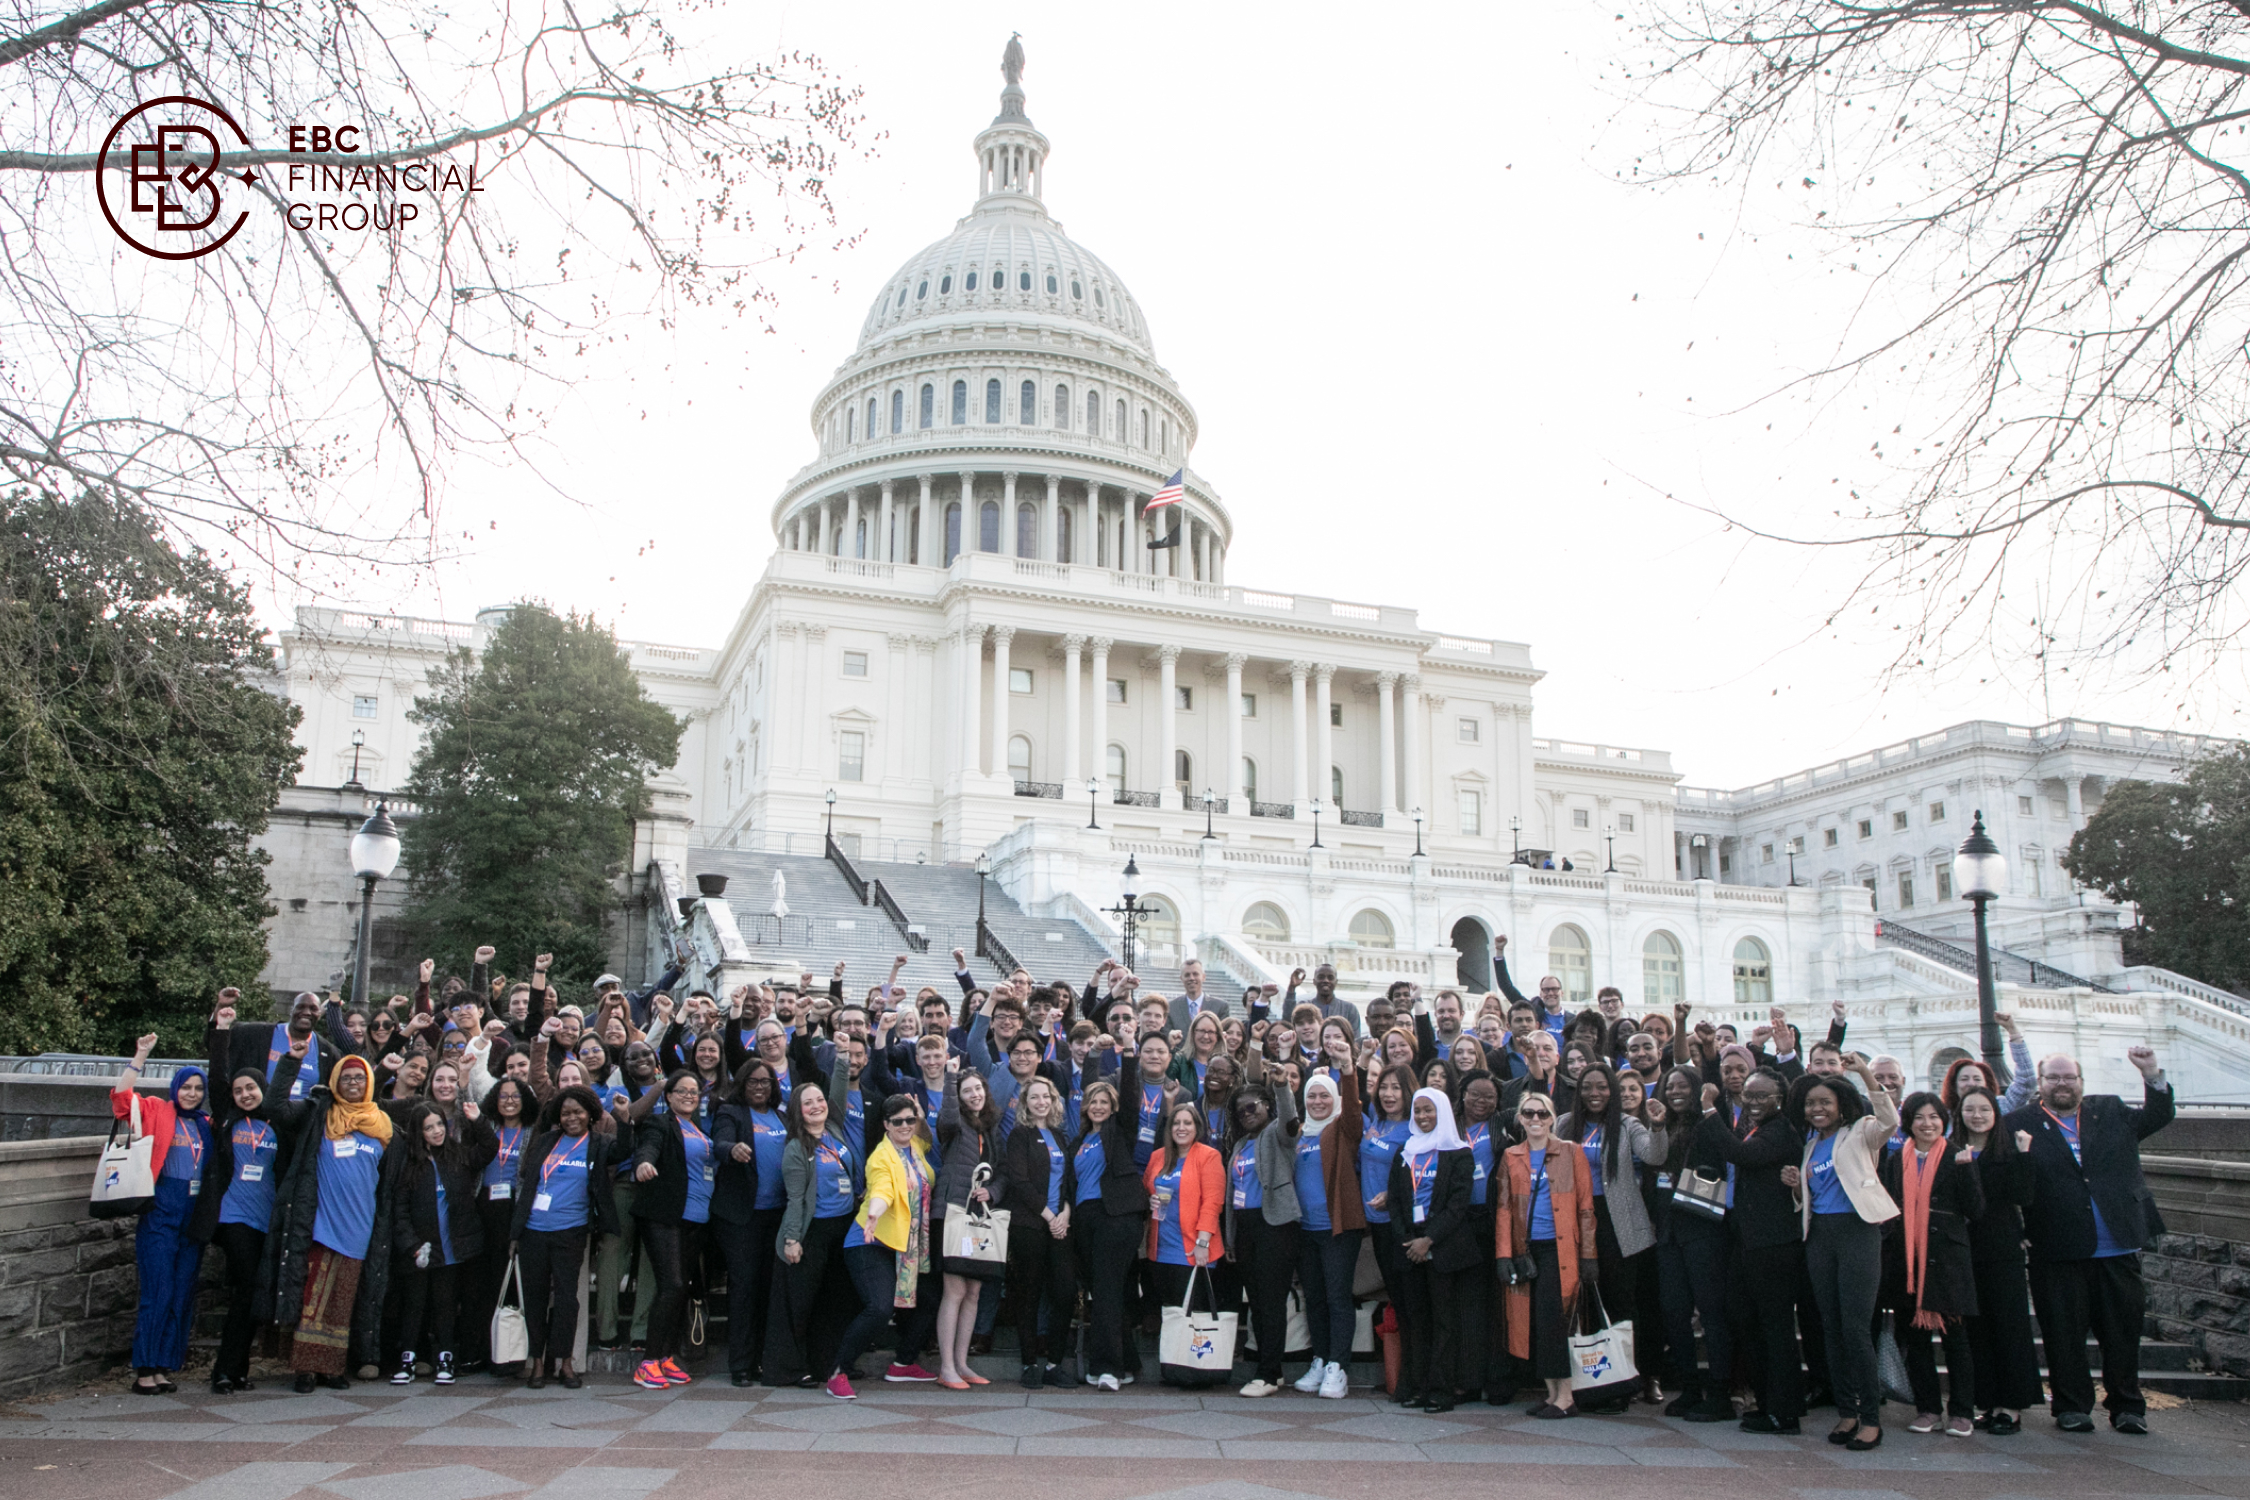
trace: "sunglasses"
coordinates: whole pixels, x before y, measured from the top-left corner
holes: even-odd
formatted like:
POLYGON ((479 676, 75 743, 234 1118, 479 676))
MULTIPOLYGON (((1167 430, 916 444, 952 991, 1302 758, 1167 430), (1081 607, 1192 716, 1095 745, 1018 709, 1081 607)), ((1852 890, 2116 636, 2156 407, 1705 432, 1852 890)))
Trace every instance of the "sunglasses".
POLYGON ((1554 1116, 1550 1111, 1540 1110, 1519 1110, 1519 1118, 1528 1119, 1550 1119, 1554 1116))
POLYGON ((884 1121, 887 1127, 902 1127, 913 1128, 918 1126, 920 1122, 920 1116, 898 1116, 884 1121))

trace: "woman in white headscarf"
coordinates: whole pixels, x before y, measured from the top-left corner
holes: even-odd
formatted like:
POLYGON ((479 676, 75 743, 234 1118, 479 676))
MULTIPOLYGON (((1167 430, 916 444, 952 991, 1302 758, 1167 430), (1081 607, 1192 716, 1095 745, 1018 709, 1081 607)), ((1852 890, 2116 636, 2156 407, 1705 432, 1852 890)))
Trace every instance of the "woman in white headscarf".
POLYGON ((1401 1326, 1402 1362, 1395 1402, 1435 1412, 1452 1410, 1462 1389, 1481 1390, 1481 1373, 1465 1374, 1464 1350, 1472 1343, 1461 1315, 1471 1304, 1462 1279, 1492 1272, 1481 1255, 1471 1220, 1474 1156, 1457 1132, 1451 1102, 1440 1090, 1425 1088, 1414 1093, 1410 1111, 1411 1132, 1391 1164, 1388 1189, 1389 1231, 1397 1237, 1403 1268, 1397 1303, 1401 1326))

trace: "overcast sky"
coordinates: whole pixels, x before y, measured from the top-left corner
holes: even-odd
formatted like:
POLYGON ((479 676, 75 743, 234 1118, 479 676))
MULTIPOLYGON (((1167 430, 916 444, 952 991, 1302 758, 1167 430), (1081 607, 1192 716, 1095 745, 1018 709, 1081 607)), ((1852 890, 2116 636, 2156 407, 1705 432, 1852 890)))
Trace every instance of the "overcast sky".
POLYGON ((1884 316, 1837 246, 1814 231, 1796 181, 1649 190, 1622 183, 1655 123, 1620 82, 1621 28, 1605 6, 1294 7, 1151 4, 957 12, 886 3, 753 5, 734 0, 728 37, 741 54, 808 49, 863 88, 871 155, 848 161, 834 183, 847 248, 821 245, 772 275, 777 333, 693 317, 670 339, 643 333, 629 366, 582 385, 547 436, 548 466, 573 486, 566 500, 524 472, 462 466, 446 513, 473 549, 405 598, 372 585, 363 603, 459 618, 519 596, 593 610, 631 638, 718 644, 774 546, 765 518, 778 489, 813 455, 810 400, 852 348, 872 297, 899 263, 952 227, 974 199, 973 135, 997 112, 999 54, 1012 28, 1024 31, 1029 115, 1053 142, 1046 202, 1068 232, 1106 260, 1139 297, 1157 348, 1202 420, 1193 462, 1236 519, 1229 582, 1418 607, 1424 628, 1526 641, 1547 676, 1535 694, 1540 735, 1667 749, 1690 783, 1739 786, 1975 716, 2035 723, 2063 714, 2240 735, 2250 688, 2239 653, 2187 681, 2107 682, 2006 661, 1966 661, 1883 688, 1893 622, 1868 612, 1823 630, 1850 577, 1849 559, 1746 538, 1686 502, 1811 532, 1865 479, 1866 425, 1889 418, 1855 401, 1751 403, 1830 355, 1851 325, 1884 316))

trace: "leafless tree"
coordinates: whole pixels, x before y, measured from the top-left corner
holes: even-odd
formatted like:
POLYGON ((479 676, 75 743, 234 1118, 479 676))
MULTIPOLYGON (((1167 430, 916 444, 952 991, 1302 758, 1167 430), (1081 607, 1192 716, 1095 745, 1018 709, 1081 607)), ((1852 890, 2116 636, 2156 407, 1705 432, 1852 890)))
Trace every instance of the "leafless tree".
POLYGON ((482 446, 517 464, 558 396, 582 374, 629 351, 633 335, 697 315, 761 322, 773 263, 836 231, 826 184, 855 146, 858 95, 809 55, 735 60, 725 40, 731 17, 713 0, 617 0, 586 13, 578 0, 107 0, 74 9, 0 0, 0 479, 61 492, 97 489, 149 507, 183 538, 318 586, 370 564, 420 566, 447 547, 441 511, 450 460, 482 446), (192 261, 153 260, 112 234, 97 207, 96 176, 122 191, 128 140, 98 163, 105 134, 126 111, 167 94, 212 100, 242 124, 249 148, 227 141, 227 208, 252 217, 224 247, 192 261), (357 126, 356 153, 318 158, 344 168, 436 164, 420 178, 362 176, 335 193, 290 180, 290 126, 357 126), (289 204, 319 198, 381 210, 370 229, 292 223, 289 204))
POLYGON ((1651 0, 1629 16, 1630 89, 1660 112, 1659 147, 1633 169, 1644 181, 1721 178, 1747 188, 1782 181, 1867 282, 1847 335, 1824 364, 1784 389, 1813 397, 1829 421, 1861 399, 1884 417, 1850 503, 1818 522, 1750 530, 1858 553, 1857 584, 1837 611, 1878 609, 1899 628, 1898 666, 1938 661, 2001 638, 2049 661, 2093 656, 2145 672, 2224 649, 2250 625, 2241 589, 2250 558, 2250 369, 2244 362, 2250 330, 2250 180, 2242 164, 2250 111, 2250 2, 2235 0, 2108 4, 2069 0, 1750 0, 1729 4, 1651 0))

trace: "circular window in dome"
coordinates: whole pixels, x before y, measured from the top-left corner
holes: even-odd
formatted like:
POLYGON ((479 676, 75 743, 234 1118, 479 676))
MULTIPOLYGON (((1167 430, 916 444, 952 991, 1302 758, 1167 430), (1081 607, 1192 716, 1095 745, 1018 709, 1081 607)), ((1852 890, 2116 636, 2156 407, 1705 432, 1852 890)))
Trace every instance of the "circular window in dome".
POLYGON ((1029 292, 1032 287, 1032 280, 1031 273, 1027 270, 1019 272, 1019 290, 1029 292))
POLYGON ((917 301, 926 297, 928 292, 928 281, 925 279, 920 283, 916 293, 917 301))
POLYGON ((965 290, 971 292, 977 290, 978 275, 975 271, 971 271, 966 274, 965 281, 965 290))
POLYGON ((940 285, 940 295, 950 294, 952 286, 952 279, 949 273, 941 278, 940 285))
POLYGON ((1059 290, 1057 277, 1051 273, 1046 276, 1046 290, 1049 295, 1055 295, 1059 290))
POLYGON ((1073 280, 1071 284, 1071 294, 1074 299, 1082 300, 1083 296, 1082 285, 1078 280, 1073 280))

